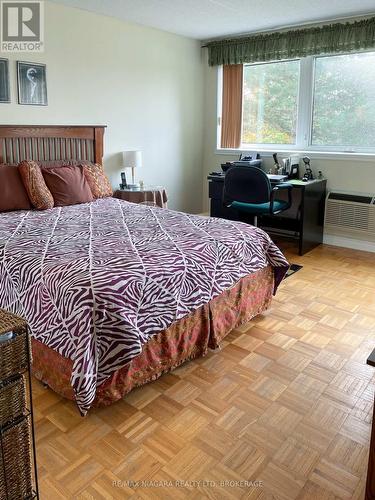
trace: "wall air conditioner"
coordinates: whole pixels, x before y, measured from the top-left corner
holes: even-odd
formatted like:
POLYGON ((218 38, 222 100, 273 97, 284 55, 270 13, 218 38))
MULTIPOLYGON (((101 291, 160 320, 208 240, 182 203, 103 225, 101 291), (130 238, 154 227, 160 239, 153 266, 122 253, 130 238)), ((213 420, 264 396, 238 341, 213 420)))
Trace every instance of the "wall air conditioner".
POLYGON ((375 242, 375 195, 357 195, 335 192, 331 192, 326 196, 325 227, 324 225, 325 234, 335 236, 375 242))

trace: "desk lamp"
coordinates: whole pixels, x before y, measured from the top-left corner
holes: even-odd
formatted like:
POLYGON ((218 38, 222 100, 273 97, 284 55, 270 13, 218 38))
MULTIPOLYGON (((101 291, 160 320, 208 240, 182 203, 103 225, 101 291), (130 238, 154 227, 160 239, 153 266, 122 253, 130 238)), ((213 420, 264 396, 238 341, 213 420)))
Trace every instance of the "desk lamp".
POLYGON ((132 183, 127 185, 130 188, 139 188, 140 184, 135 182, 135 169, 142 166, 142 152, 138 150, 134 151, 133 150, 123 151, 123 166, 126 168, 131 168, 132 172, 132 183))

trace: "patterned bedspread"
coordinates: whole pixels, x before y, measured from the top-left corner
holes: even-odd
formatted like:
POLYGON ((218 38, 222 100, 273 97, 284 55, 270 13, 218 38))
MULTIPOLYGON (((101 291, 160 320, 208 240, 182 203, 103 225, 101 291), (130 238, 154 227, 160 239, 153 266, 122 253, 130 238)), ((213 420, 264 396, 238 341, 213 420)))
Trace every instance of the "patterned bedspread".
POLYGON ((107 198, 86 204, 57 208, 45 211, 20 211, 0 214, 0 307, 24 316, 29 323, 32 333, 37 339, 73 361, 72 385, 76 395, 77 404, 84 415, 95 398, 96 387, 141 352, 142 346, 155 334, 167 328, 175 321, 192 312, 238 282, 243 277, 271 264, 275 270, 275 291, 288 267, 287 260, 262 230, 240 223, 188 214, 107 198))

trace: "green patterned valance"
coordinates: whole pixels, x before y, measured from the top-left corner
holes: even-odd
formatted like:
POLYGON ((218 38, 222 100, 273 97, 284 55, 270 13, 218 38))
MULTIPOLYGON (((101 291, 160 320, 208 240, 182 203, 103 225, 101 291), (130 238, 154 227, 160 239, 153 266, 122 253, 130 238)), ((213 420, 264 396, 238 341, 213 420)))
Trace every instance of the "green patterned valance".
POLYGON ((260 34, 246 37, 209 42, 207 45, 209 53, 209 64, 212 66, 226 64, 238 64, 260 62, 274 60, 298 58, 313 55, 338 53, 364 50, 375 49, 375 17, 349 23, 338 23, 316 27, 279 32, 260 34))

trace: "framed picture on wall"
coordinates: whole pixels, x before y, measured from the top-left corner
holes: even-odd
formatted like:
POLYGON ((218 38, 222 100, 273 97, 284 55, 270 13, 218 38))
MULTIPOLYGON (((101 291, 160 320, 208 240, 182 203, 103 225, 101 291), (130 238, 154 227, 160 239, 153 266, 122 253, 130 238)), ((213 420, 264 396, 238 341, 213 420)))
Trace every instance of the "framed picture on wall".
POLYGON ((47 97, 46 66, 43 64, 17 61, 18 91, 18 100, 19 104, 30 105, 38 105, 45 106, 48 104, 47 97))
POLYGON ((0 103, 10 103, 10 91, 9 70, 9 63, 8 59, 6 59, 0 58, 0 103))

